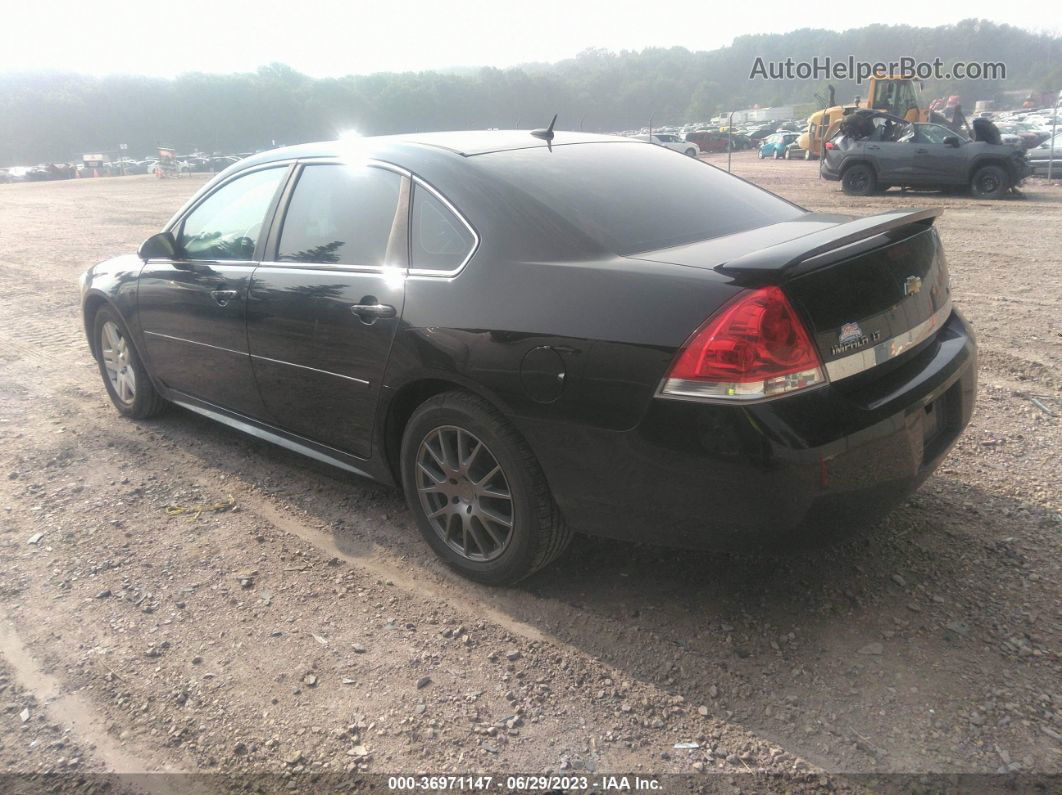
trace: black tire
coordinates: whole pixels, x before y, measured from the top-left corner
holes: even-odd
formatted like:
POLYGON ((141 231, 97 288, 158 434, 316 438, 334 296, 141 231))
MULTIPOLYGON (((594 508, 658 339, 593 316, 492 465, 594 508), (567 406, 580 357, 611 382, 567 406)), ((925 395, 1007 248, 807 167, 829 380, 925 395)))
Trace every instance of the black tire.
POLYGON ((93 317, 93 348, 102 379, 112 403, 121 414, 132 419, 144 419, 156 416, 165 410, 168 404, 156 391, 132 342, 127 328, 120 316, 108 306, 101 306, 93 317), (113 381, 105 360, 107 352, 112 349, 104 335, 109 323, 124 341, 120 360, 116 364, 121 368, 123 382, 132 384, 131 398, 125 390, 113 381), (119 394, 119 388, 122 388, 123 394, 119 394))
POLYGON ((761 149, 758 153, 758 158, 761 159, 765 159, 765 157, 761 149))
POLYGON ((1009 180, 1006 172, 1002 167, 995 165, 986 165, 977 169, 971 180, 970 187, 973 197, 981 199, 998 199, 1002 197, 1009 187, 1009 180))
POLYGON ((847 195, 864 196, 872 194, 876 188, 876 179, 873 171, 868 165, 861 163, 856 163, 847 168, 842 177, 842 189, 847 195))
MULTIPOLYGON (((571 532, 561 517, 537 460, 527 444, 496 408, 477 396, 463 391, 451 391, 432 397, 417 408, 406 425, 401 446, 400 468, 402 484, 408 504, 426 541, 440 558, 465 577, 489 585, 509 585, 517 582, 549 564, 563 553, 571 539, 571 532), (444 531, 434 525, 418 488, 422 446, 440 431, 460 430, 481 442, 500 468, 504 484, 511 498, 509 515, 511 524, 505 544, 494 550, 495 557, 477 559, 456 549, 443 537, 444 531)), ((427 490, 435 491, 431 483, 459 485, 440 468, 442 479, 432 474, 427 490)), ((455 510, 461 523, 472 523, 472 519, 455 510)), ((441 503, 448 506, 449 496, 444 496, 441 503)), ((443 521, 448 529, 451 525, 449 517, 443 521)), ((478 491, 475 497, 465 497, 470 500, 480 500, 478 491)))
POLYGON ((807 162, 808 161, 812 160, 812 153, 810 149, 804 151, 804 158, 807 162))
POLYGON ((685 154, 691 157, 697 157, 698 153, 698 149, 690 148, 685 151, 685 154))

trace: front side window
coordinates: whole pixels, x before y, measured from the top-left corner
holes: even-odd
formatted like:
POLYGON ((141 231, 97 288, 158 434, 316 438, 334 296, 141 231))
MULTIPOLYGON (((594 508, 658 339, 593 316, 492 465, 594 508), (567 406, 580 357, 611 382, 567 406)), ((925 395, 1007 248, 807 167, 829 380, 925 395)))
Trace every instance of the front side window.
POLYGON ((951 137, 961 137, 956 133, 942 126, 930 124, 928 125, 920 125, 920 135, 926 143, 943 144, 946 138, 951 137))
POLYGON ((414 192, 411 225, 410 267, 417 270, 435 270, 445 272, 453 271, 460 267, 476 245, 474 234, 445 204, 424 188, 417 186, 414 192))
POLYGON ((399 212, 402 176, 392 171, 376 167, 335 164, 306 165, 298 180, 284 219, 277 254, 277 261, 369 267, 380 267, 386 265, 397 243, 394 235, 396 217, 399 212))
POLYGON ((914 142, 917 133, 915 125, 911 124, 908 124, 901 129, 900 133, 896 139, 897 142, 904 143, 910 143, 914 142))
POLYGON ((279 186, 287 172, 287 167, 277 167, 254 172, 230 181, 212 194, 189 214, 183 222, 178 239, 178 248, 183 258, 191 260, 226 261, 251 261, 265 222, 265 217, 279 186))

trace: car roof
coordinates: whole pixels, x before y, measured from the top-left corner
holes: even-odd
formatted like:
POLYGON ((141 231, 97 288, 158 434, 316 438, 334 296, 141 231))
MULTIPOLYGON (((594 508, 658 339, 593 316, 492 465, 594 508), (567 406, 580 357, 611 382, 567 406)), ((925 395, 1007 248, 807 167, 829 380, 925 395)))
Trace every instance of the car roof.
MULTIPOLYGON (((403 154, 413 157, 428 150, 464 157, 470 157, 502 151, 547 147, 547 142, 525 130, 492 130, 439 132, 351 138, 333 141, 311 143, 274 149, 251 156, 240 163, 241 168, 281 160, 342 157, 354 149, 368 157, 403 154)), ((631 142, 631 138, 587 133, 556 131, 552 143, 553 147, 579 144, 631 142)))

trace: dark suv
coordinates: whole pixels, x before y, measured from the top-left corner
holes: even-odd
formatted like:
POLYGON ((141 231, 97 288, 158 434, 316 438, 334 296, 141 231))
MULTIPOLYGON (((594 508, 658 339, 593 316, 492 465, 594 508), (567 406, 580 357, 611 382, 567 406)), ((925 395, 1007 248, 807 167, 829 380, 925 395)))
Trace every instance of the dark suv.
POLYGON ((883 115, 873 119, 871 134, 857 136, 843 130, 826 143, 824 157, 820 162, 820 175, 828 180, 841 180, 843 191, 852 195, 865 195, 894 186, 944 189, 969 188, 974 197, 990 199, 998 198, 1030 174, 1028 164, 1020 147, 969 140, 943 125, 927 123, 911 123, 883 115))

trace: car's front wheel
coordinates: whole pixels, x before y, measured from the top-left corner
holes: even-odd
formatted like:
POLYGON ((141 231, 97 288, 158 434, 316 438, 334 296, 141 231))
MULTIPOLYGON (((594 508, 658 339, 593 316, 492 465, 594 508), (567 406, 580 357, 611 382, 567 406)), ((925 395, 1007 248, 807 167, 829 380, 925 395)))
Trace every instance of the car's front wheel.
POLYGON ((691 157, 697 157, 698 153, 698 150, 693 148, 688 148, 685 152, 685 154, 691 157))
POLYGON ((572 536, 554 502, 539 464, 524 440, 494 407, 471 393, 455 391, 433 396, 417 408, 406 427, 402 441, 400 467, 404 492, 422 534, 435 553, 465 577, 491 585, 513 584, 550 563, 563 552, 572 536))
POLYGON ((128 331, 124 323, 115 311, 108 307, 101 307, 95 314, 93 325, 95 352, 99 368, 105 387, 112 402, 122 415, 135 419, 143 419, 157 415, 166 408, 167 403, 156 391, 129 337, 128 331))
POLYGON ((758 158, 761 159, 765 159, 765 156, 762 150, 762 148, 758 153, 758 158))
POLYGON ((857 163, 846 169, 842 178, 842 189, 846 194, 858 196, 867 196, 874 192, 876 185, 874 173, 867 164, 857 163))
POLYGON ((1000 199, 1007 189, 1008 184, 1007 175, 1003 168, 993 165, 987 165, 981 167, 975 172, 971 181, 971 192, 974 197, 984 199, 1000 199))

